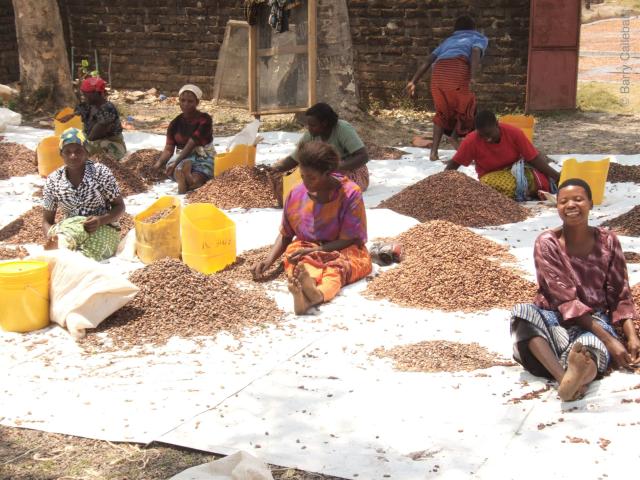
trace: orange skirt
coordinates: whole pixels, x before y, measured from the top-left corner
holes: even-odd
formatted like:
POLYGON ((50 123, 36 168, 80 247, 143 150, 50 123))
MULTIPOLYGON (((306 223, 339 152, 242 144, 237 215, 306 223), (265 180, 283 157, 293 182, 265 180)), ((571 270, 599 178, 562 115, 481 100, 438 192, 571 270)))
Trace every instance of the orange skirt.
POLYGON ((431 82, 431 91, 436 113, 433 122, 443 128, 446 135, 451 136, 455 131, 460 138, 474 130, 474 124, 477 107, 475 94, 469 89, 470 79, 470 67, 465 59, 458 57, 457 58, 441 60, 434 65, 431 82))
POLYGON ((369 275, 372 270, 372 262, 366 246, 353 245, 340 251, 324 252, 314 252, 303 257, 297 264, 289 262, 288 257, 301 248, 317 248, 318 244, 296 240, 289 245, 285 253, 284 265, 287 276, 291 279, 296 266, 300 265, 307 270, 309 274, 316 282, 318 288, 322 293, 326 303, 335 297, 343 286, 353 283, 369 275))

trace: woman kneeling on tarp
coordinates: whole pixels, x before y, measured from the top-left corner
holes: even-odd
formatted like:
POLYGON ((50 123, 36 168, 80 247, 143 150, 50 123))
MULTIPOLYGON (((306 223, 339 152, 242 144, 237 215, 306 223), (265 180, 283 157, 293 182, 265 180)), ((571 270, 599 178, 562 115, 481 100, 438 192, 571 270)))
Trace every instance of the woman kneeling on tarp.
POLYGON ((485 110, 478 113, 475 120, 476 129, 465 137, 454 156, 447 164, 446 170, 455 170, 461 166, 470 166, 473 162, 480 182, 489 186, 508 197, 520 201, 538 197, 539 190, 553 193, 561 175, 549 165, 550 160, 536 149, 522 131, 517 127, 499 122, 493 112, 485 110))
POLYGON ((61 135, 60 150, 65 165, 49 175, 44 186, 43 199, 43 230, 49 242, 49 246, 64 245, 73 250, 80 250, 85 256, 100 261, 115 255, 120 239, 120 228, 118 222, 125 210, 125 205, 115 178, 106 165, 89 161, 84 133, 74 128, 69 128, 61 135), (62 210, 65 219, 56 224, 55 218, 58 207, 62 210))
POLYGON ((339 155, 333 147, 323 142, 313 141, 301 146, 298 157, 303 182, 292 190, 285 202, 280 233, 267 259, 253 266, 252 270, 255 280, 261 279, 268 268, 284 253, 285 270, 289 280, 289 289, 293 296, 295 314, 304 314, 312 307, 331 300, 336 296, 342 287, 366 277, 372 270, 371 258, 365 244, 367 240, 366 214, 361 190, 355 183, 339 173, 333 173, 339 168, 339 155))
POLYGON ((597 375, 604 375, 611 359, 617 367, 626 368, 640 360, 640 342, 634 328, 633 319, 635 315, 634 303, 629 287, 625 259, 618 239, 615 234, 607 229, 588 226, 589 211, 592 207, 590 186, 582 180, 570 179, 560 185, 558 195, 558 213, 563 223, 562 227, 542 233, 535 242, 534 257, 539 290, 533 304, 517 304, 511 316, 511 330, 515 360, 532 374, 555 379, 559 384, 558 392, 562 400, 571 401, 580 398, 597 375), (627 340, 626 349, 611 325, 621 325, 627 340))
POLYGON ((216 153, 213 144, 213 121, 210 115, 197 109, 202 96, 202 90, 196 86, 188 84, 183 86, 179 91, 179 102, 182 113, 171 122, 167 130, 166 139, 166 144, 155 165, 156 169, 160 170, 166 166, 165 173, 177 182, 179 195, 191 190, 197 189, 213 177, 213 164, 216 153))

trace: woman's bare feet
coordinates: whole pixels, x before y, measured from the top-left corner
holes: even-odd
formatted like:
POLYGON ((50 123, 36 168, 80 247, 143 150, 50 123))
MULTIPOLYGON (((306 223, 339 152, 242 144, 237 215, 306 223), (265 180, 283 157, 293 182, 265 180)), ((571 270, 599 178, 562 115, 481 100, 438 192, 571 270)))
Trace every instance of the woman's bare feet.
POLYGON ((304 294, 311 306, 318 305, 324 301, 324 297, 321 291, 317 288, 316 281, 312 278, 304 267, 298 265, 294 270, 294 275, 298 280, 302 288, 304 294))
POLYGON ((437 161, 441 160, 439 158, 438 152, 432 152, 430 155, 430 161, 437 161))
POLYGON ((312 306, 304 294, 302 287, 299 280, 294 276, 288 279, 288 290, 292 293, 294 301, 294 311, 296 315, 302 315, 306 313, 312 306))
POLYGON ((589 383, 595 378, 597 371, 596 364, 587 348, 580 343, 576 342, 569 353, 567 369, 558 388, 558 394, 563 401, 573 401, 579 399, 586 391, 589 383))

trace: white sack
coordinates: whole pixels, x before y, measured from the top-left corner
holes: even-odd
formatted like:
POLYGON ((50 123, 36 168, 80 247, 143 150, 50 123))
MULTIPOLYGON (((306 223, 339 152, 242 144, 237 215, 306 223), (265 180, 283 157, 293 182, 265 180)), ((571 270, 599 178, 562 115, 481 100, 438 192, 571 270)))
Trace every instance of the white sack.
POLYGON ((66 250, 50 250, 38 255, 35 259, 49 262, 50 278, 49 286, 50 298, 50 319, 68 330, 76 339, 84 336, 86 328, 95 328, 110 315, 122 307, 134 298, 139 289, 126 278, 113 270, 107 265, 98 263, 86 257, 82 253, 66 250))
POLYGON ((0 129, 4 130, 5 127, 10 125, 15 126, 19 126, 21 123, 21 115, 18 113, 4 107, 0 107, 0 129))
POLYGON ((244 127, 243 130, 236 135, 231 139, 227 148, 227 151, 231 151, 234 145, 253 145, 257 137, 261 121, 256 119, 244 127))
POLYGON ((190 468, 174 476, 169 480, 274 480, 270 470, 265 463, 246 452, 242 451, 238 452, 213 462, 190 468))

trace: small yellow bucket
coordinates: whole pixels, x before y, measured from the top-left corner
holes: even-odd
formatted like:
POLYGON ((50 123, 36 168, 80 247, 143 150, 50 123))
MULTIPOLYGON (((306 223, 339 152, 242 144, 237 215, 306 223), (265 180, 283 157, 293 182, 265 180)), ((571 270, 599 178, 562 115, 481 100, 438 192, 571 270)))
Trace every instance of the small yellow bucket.
POLYGON ((573 158, 564 161, 560 178, 560 184, 564 181, 573 178, 578 178, 587 182, 591 189, 592 193, 592 198, 594 205, 599 205, 603 202, 606 182, 610 162, 609 158, 593 161, 582 161, 580 162, 573 158))
POLYGON ((137 255, 143 263, 148 264, 165 257, 180 258, 181 251, 180 228, 180 210, 181 204, 179 198, 168 196, 163 196, 142 212, 134 217, 136 237, 136 251, 137 255), (171 213, 159 221, 152 223, 145 223, 145 220, 157 213, 172 206, 175 207, 171 213))
POLYGON ((47 262, 26 260, 12 262, 0 263, 0 326, 4 331, 19 332, 28 332, 46 327, 49 323, 49 270, 47 262))
POLYGON ((61 136, 64 131, 69 128, 76 128, 83 131, 83 125, 82 118, 78 115, 76 115, 67 122, 63 123, 58 120, 58 119, 63 117, 74 113, 74 109, 67 107, 57 113, 54 118, 54 135, 61 136))
POLYGON ((251 167, 255 166, 256 152, 256 147, 252 145, 235 145, 230 152, 217 154, 214 163, 214 177, 218 176, 224 172, 236 166, 247 166, 251 167))
POLYGON ((38 145, 36 150, 38 166, 38 172, 41 177, 46 177, 55 170, 64 165, 64 162, 60 154, 59 147, 60 138, 57 136, 50 136, 44 138, 38 145))
POLYGON ((206 203, 196 203, 183 206, 181 213, 181 226, 182 256, 183 262, 193 269, 206 274, 210 274, 221 270, 236 261, 236 232, 235 223, 220 210, 212 204, 206 203))
POLYGON ((514 126, 520 128, 528 139, 532 142, 534 133, 535 119, 533 116, 527 115, 506 115, 499 118, 500 122, 514 126))
POLYGON ((283 175, 282 179, 283 183, 283 206, 291 190, 298 185, 302 183, 302 179, 301 177, 299 168, 295 168, 295 169, 283 175))

